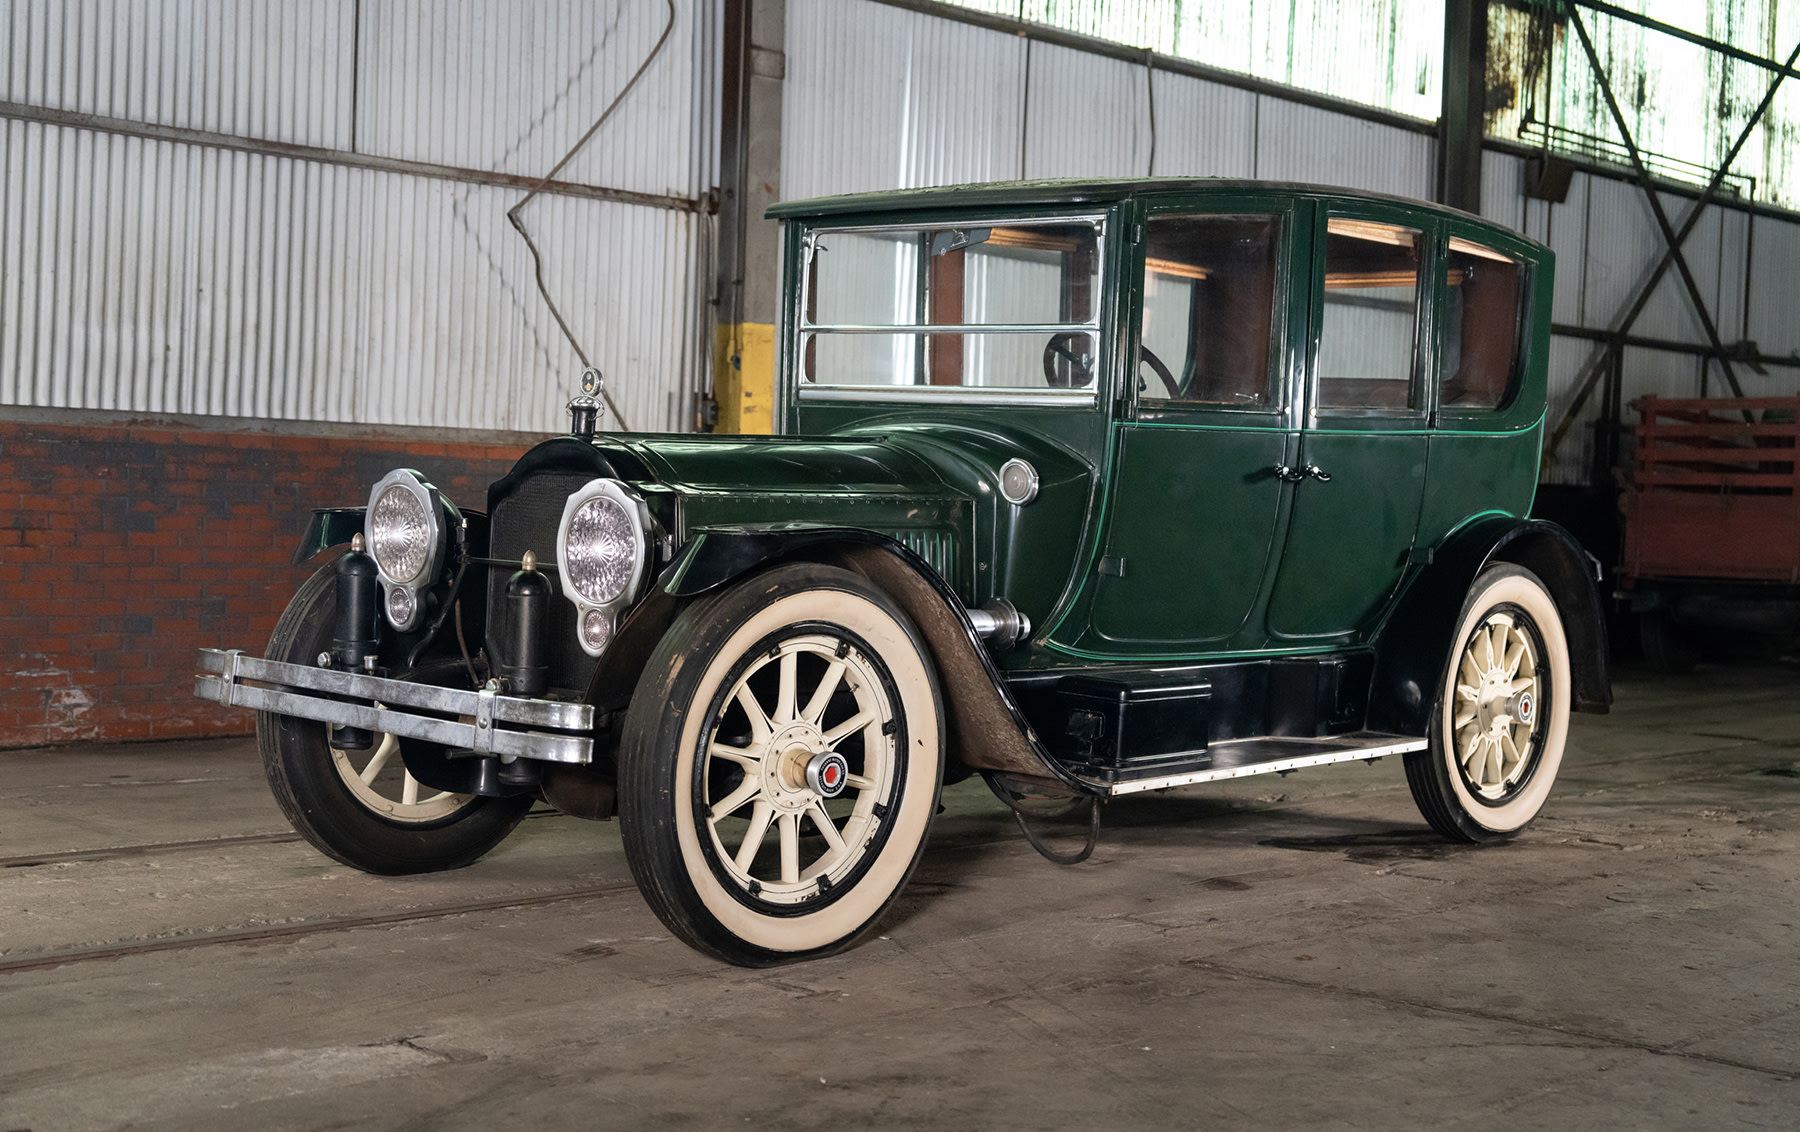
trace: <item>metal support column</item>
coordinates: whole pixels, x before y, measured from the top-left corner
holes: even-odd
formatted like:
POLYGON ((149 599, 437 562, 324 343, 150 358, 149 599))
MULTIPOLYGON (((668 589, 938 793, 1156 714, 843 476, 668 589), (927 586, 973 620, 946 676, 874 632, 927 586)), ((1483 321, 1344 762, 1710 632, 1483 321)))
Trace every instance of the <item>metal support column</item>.
POLYGON ((1488 39, 1487 0, 1444 0, 1445 14, 1444 69, 1439 137, 1438 201, 1471 212, 1479 212, 1481 202, 1482 148, 1486 107, 1485 97, 1488 39))
POLYGON ((721 200, 714 354, 716 428, 723 432, 768 434, 774 429, 775 336, 779 310, 779 224, 764 218, 765 210, 780 198, 782 89, 785 73, 785 0, 724 0, 721 126, 721 200))

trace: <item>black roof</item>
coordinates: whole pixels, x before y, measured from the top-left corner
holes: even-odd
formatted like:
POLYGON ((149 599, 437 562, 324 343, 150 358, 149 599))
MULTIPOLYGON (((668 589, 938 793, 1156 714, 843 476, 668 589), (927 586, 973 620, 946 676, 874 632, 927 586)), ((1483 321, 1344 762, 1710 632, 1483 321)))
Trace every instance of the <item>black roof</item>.
POLYGON ((1153 177, 1110 179, 1055 179, 980 183, 924 188, 889 190, 787 201, 770 206, 766 214, 769 218, 818 217, 871 211, 1010 204, 1109 204, 1135 195, 1203 191, 1220 194, 1269 192, 1389 202, 1459 216, 1493 227, 1506 227, 1491 220, 1439 204, 1394 195, 1344 187, 1290 182, 1212 177, 1153 177))

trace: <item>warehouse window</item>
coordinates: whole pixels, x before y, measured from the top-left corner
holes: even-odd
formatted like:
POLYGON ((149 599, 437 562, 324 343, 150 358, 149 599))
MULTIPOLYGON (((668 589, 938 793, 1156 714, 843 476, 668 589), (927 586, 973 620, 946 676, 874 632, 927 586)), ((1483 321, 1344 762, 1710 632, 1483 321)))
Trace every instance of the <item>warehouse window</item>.
POLYGON ((1099 227, 1097 219, 1059 222, 818 231, 809 235, 805 309, 801 328, 803 389, 829 387, 1075 391, 1090 397, 1096 370, 1099 227))
POLYGON ((1317 360, 1318 408, 1325 410, 1416 409, 1414 379, 1423 236, 1419 230, 1380 222, 1334 217, 1328 221, 1323 303, 1317 360))

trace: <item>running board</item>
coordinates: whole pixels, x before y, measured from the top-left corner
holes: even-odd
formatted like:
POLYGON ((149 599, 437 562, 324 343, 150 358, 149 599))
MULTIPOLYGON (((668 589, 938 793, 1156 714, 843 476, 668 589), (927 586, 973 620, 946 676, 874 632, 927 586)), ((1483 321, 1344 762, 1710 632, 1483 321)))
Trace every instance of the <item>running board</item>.
POLYGON ((1187 765, 1191 768, 1160 776, 1093 785, 1114 796, 1274 772, 1281 772, 1354 760, 1373 760, 1383 756, 1426 750, 1427 739, 1367 731, 1323 738, 1258 738, 1213 742, 1204 756, 1187 765))

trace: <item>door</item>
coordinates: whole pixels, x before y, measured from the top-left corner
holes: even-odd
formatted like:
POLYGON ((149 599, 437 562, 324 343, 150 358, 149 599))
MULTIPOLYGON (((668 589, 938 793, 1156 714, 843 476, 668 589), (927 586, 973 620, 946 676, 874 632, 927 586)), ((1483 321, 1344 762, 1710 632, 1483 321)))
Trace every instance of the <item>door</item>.
POLYGON ((1315 234, 1306 412, 1302 426, 1299 458, 1287 478, 1295 485, 1288 529, 1267 618, 1272 636, 1289 641, 1344 642, 1373 627, 1406 570, 1423 496, 1427 459, 1429 340, 1431 224, 1402 208, 1360 203, 1320 207, 1315 234))
POLYGON ((1176 207, 1150 210, 1139 241, 1130 374, 1134 410, 1118 425, 1105 541, 1090 614, 1092 632, 1114 650, 1152 654, 1195 653, 1224 647, 1243 630, 1265 592, 1283 509, 1284 482, 1273 470, 1290 460, 1296 440, 1288 388, 1291 265, 1296 232, 1293 205, 1272 211, 1266 198, 1258 202, 1208 201, 1204 212, 1176 207))

